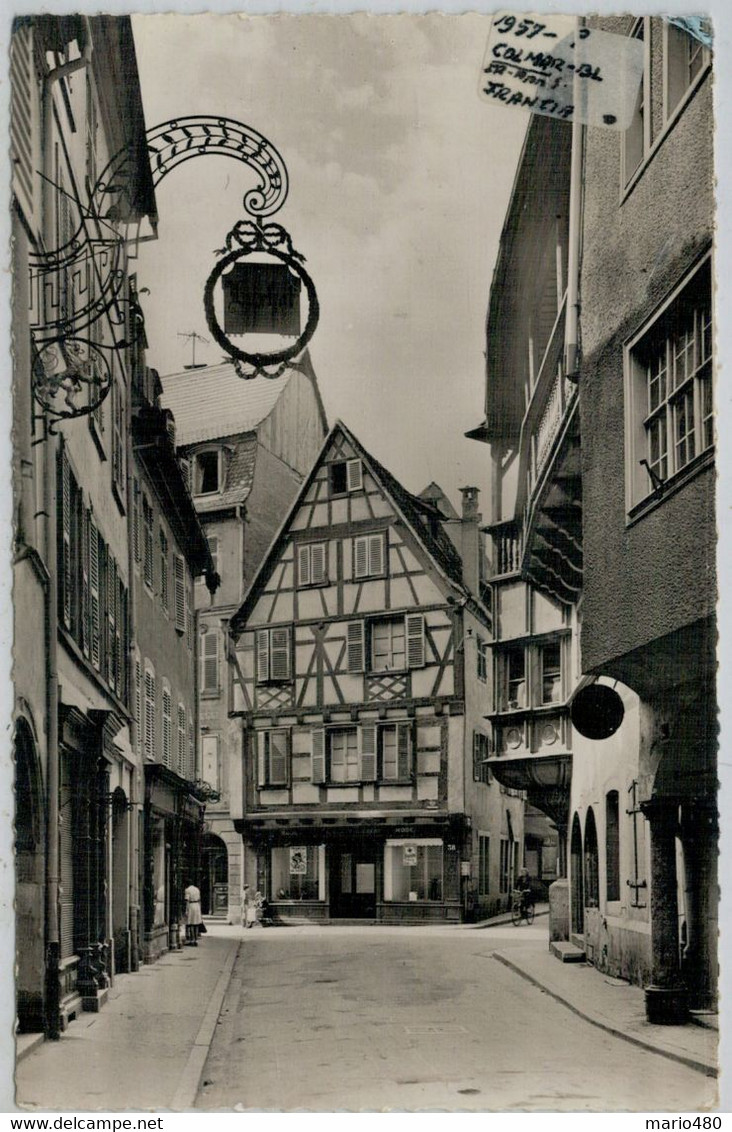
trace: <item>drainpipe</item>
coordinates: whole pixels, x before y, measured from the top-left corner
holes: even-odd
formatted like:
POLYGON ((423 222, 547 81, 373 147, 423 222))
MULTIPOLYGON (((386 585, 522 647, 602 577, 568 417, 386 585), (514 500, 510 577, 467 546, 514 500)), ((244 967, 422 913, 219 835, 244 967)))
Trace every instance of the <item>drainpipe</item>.
MULTIPOLYGON (((579 80, 575 69, 574 84, 574 100, 575 113, 572 124, 572 143, 571 148, 567 286, 567 306, 565 330, 565 376, 575 384, 578 380, 579 358, 579 286, 582 210, 583 196, 584 128, 577 116, 579 89, 579 80)), ((579 29, 583 24, 583 19, 577 19, 576 43, 579 41, 579 29)))
MULTIPOLYGON (((46 1034, 49 1039, 58 1040, 60 1036, 60 992, 59 975, 60 951, 59 908, 59 798, 60 776, 59 733, 58 641, 58 569, 57 554, 56 473, 57 441, 51 430, 50 414, 46 413, 44 421, 43 504, 45 516, 44 554, 49 576, 46 592, 45 624, 47 709, 47 822, 46 865, 46 976, 45 996, 46 1034)), ((91 57, 91 36, 88 30, 86 47, 80 58, 57 68, 44 77, 42 95, 42 143, 44 179, 42 189, 42 231, 49 243, 53 244, 52 145, 53 129, 53 90, 56 82, 88 65, 91 57)))

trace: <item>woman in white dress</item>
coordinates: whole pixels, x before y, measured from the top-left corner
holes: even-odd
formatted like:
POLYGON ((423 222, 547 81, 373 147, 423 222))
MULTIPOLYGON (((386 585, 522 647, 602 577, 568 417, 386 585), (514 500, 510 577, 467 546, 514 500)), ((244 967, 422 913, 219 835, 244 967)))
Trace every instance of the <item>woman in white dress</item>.
POLYGON ((189 884, 184 891, 184 896, 186 904, 186 942, 192 946, 197 946, 202 922, 200 890, 194 884, 189 884))

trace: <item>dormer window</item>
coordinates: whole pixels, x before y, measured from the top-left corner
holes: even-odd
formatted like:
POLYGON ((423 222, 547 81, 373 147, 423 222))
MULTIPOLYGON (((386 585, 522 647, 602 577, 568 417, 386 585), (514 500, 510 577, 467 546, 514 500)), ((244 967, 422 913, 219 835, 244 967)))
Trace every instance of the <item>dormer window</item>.
POLYGON ((331 495, 343 495, 363 489, 363 479, 362 464, 360 459, 351 459, 335 462, 329 465, 329 482, 331 495))
POLYGON ((206 495, 215 494, 221 491, 223 487, 223 453, 221 449, 209 449, 196 454, 194 461, 194 495, 206 495))

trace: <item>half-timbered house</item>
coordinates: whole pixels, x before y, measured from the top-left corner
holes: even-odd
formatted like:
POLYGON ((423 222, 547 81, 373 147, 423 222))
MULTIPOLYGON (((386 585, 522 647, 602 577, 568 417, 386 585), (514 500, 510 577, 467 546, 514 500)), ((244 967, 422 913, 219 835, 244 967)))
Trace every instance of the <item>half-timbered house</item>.
POLYGON ((277 915, 321 920, 356 917, 388 922, 461 919, 472 887, 487 910, 507 900, 523 837, 523 796, 494 783, 487 768, 488 732, 483 720, 490 614, 478 596, 479 520, 476 489, 465 489, 463 525, 473 528, 474 538, 449 538, 446 518, 432 501, 408 493, 340 422, 334 426, 231 626, 232 713, 242 721, 243 788, 234 824, 244 838, 245 880, 265 894, 277 915), (465 566, 456 546, 472 547, 476 561, 465 566))

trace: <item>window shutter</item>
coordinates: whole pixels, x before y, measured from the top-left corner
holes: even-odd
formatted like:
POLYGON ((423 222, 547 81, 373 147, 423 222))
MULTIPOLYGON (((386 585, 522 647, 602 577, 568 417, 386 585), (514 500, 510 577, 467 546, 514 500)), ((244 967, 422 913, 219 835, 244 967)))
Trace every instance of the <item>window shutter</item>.
POLYGON ((151 506, 143 492, 142 499, 143 529, 143 548, 144 558, 143 567, 145 583, 152 589, 154 582, 153 543, 153 515, 151 506))
POLYGON ((319 784, 325 782, 325 732, 323 728, 316 728, 311 731, 312 752, 311 757, 311 779, 314 784, 319 784))
POLYGON ((311 582, 314 584, 319 584, 325 581, 327 576, 326 563, 326 544, 315 544, 310 547, 311 582))
POLYGON ((381 534, 369 536, 369 564, 368 573, 371 575, 380 575, 384 573, 384 536, 381 534))
POLYGON ((310 569, 310 545, 298 546, 298 582, 300 586, 305 586, 309 585, 311 580, 310 569))
POLYGON ((81 596, 81 641, 83 654, 88 657, 90 653, 91 626, 90 621, 90 583, 89 579, 90 557, 90 540, 89 535, 90 513, 86 508, 81 510, 81 573, 82 577, 81 596))
MULTIPOLYGON (((195 740, 193 723, 189 721, 188 728, 188 763, 186 777, 190 780, 195 780, 196 775, 195 740)), ((218 786, 218 782, 214 785, 218 786)))
POLYGON ((65 449, 62 449, 60 460, 61 483, 60 516, 60 574, 61 578, 60 595, 63 624, 67 629, 71 629, 71 472, 65 449))
POLYGON ((106 676, 109 686, 115 689, 117 678, 116 633, 116 610, 117 576, 116 562, 108 551, 107 564, 106 606, 107 636, 107 653, 106 676))
POLYGON ((376 777, 376 748, 377 730, 375 725, 362 725, 359 729, 360 757, 360 777, 362 781, 374 781, 376 777))
POLYGON ((398 762, 398 777, 404 780, 409 779, 412 774, 412 729, 409 723, 397 724, 398 762))
POLYGON ((126 595, 122 579, 118 572, 116 592, 117 600, 115 623, 116 677, 116 689, 120 698, 126 702, 126 677, 127 659, 125 646, 126 642, 126 595))
POLYGON ((347 623, 347 672, 352 673, 359 673, 364 671, 365 663, 365 626, 363 621, 357 621, 347 623))
POLYGON ((481 758, 480 735, 478 732, 473 732, 473 780, 477 782, 481 780, 481 758))
POLYGON ((93 518, 90 513, 88 522, 89 556, 90 621, 90 652, 93 665, 98 671, 100 667, 100 585, 99 538, 97 528, 93 518))
POLYGON ((145 753, 148 758, 154 759, 155 755, 155 703, 156 693, 154 673, 149 669, 145 669, 145 753))
POLYGON ((257 631, 257 683, 265 683, 270 679, 269 632, 267 629, 257 631))
POLYGON ((405 619, 405 629, 407 641, 407 660, 409 668, 423 667, 425 663, 425 637, 424 616, 420 614, 408 614, 405 619))
POLYGON ((171 696, 170 689, 164 686, 162 696, 162 758, 163 764, 167 767, 171 766, 172 723, 171 714, 171 696))
POLYGON ((178 704, 178 711, 177 772, 183 777, 185 776, 186 762, 186 710, 184 704, 178 704))
POLYGON ((271 629, 271 680, 282 681, 290 679, 290 627, 271 629))
POLYGON ((139 656, 136 656, 134 663, 134 711, 137 730, 137 746, 138 754, 141 753, 144 745, 144 734, 142 674, 142 668, 139 656))
POLYGON ((38 214, 39 206, 38 179, 35 172, 40 166, 39 152, 41 116, 39 106, 39 89, 34 62, 34 33, 31 25, 22 25, 16 29, 10 40, 10 93, 11 97, 10 116, 10 135, 12 188, 30 230, 36 233, 39 220, 38 214))
POLYGON ((179 464, 180 468, 186 488, 189 494, 191 494, 191 464, 189 459, 181 457, 179 460, 179 464))
POLYGON ((175 591, 174 595, 175 607, 175 627, 178 632, 182 633, 186 633, 186 605, 185 582, 185 569, 184 560, 181 555, 176 553, 174 563, 174 587, 175 591))
POLYGON ((160 592, 162 608, 167 612, 169 607, 169 573, 168 550, 168 543, 166 535, 161 526, 159 531, 160 547, 161 583, 161 590, 160 592))
POLYGON ((288 773, 289 735, 282 733, 270 734, 269 750, 269 783, 284 785, 288 783, 288 773))
POLYGON ((205 692, 218 692, 219 633, 216 629, 210 628, 202 635, 201 664, 202 668, 201 675, 201 690, 205 692))
POLYGON ((347 473, 347 488, 348 492, 358 491, 362 489, 363 485, 362 464, 360 459, 348 460, 346 465, 347 473))
POLYGON ((368 572, 368 537, 362 536, 354 539, 354 577, 357 579, 367 576, 368 572))
POLYGON ((266 784, 266 761, 268 736, 266 732, 261 731, 257 733, 258 767, 258 776, 257 780, 260 788, 266 784))
POLYGON ((141 560, 141 542, 140 531, 141 517, 140 488, 137 479, 133 479, 132 506, 132 531, 134 563, 139 564, 141 560))

